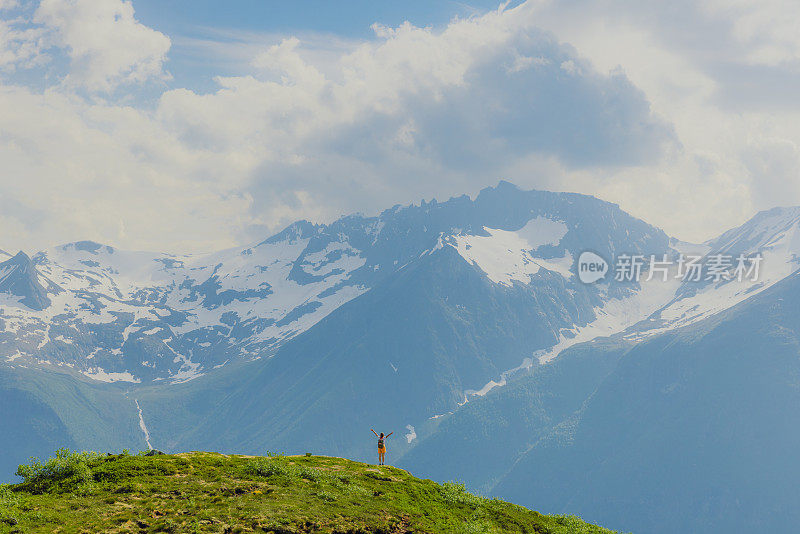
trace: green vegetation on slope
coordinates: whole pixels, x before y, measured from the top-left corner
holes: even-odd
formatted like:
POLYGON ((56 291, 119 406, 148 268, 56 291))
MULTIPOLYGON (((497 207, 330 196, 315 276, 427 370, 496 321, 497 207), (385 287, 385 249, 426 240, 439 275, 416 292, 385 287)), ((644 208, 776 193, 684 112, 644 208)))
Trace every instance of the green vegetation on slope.
POLYGON ((462 485, 417 479, 405 471, 388 466, 380 467, 332 457, 300 456, 247 457, 198 452, 155 456, 79 454, 63 449, 45 463, 34 460, 18 469, 22 484, 0 486, 0 532, 156 532, 399 533, 407 532, 456 533, 612 533, 572 516, 547 516, 495 499, 487 499, 467 493, 462 485))

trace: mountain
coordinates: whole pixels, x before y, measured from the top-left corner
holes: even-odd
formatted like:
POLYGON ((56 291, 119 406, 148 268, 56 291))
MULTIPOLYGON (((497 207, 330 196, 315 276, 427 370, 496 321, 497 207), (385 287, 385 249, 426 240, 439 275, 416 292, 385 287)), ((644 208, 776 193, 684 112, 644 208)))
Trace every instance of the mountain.
POLYGON ((497 494, 524 504, 534 502, 548 510, 568 509, 592 519, 644 532, 725 531, 792 532, 800 518, 800 499, 794 487, 800 472, 796 451, 800 444, 800 417, 793 408, 800 400, 800 276, 795 273, 758 296, 718 315, 688 327, 656 336, 630 348, 569 421, 547 434, 525 451, 493 488, 497 494))
POLYGON ((0 530, 34 532, 72 531, 201 532, 265 532, 274 534, 325 533, 406 533, 425 532, 448 533, 479 532, 491 533, 614 534, 609 530, 589 524, 573 516, 547 516, 501 501, 482 498, 466 492, 462 485, 421 480, 402 470, 388 466, 374 466, 338 458, 313 456, 248 457, 200 452, 149 456, 76 454, 62 449, 49 462, 19 466, 25 482, 0 489, 0 530))
MULTIPOLYGON (((280 349, 270 361, 254 365, 244 382, 217 404, 205 420, 176 442, 176 448, 198 443, 220 450, 228 450, 238 442, 246 450, 254 450, 265 442, 281 451, 297 447, 318 451, 338 451, 369 459, 373 447, 371 441, 358 437, 366 421, 377 421, 411 435, 407 426, 416 426, 434 416, 456 409, 465 400, 465 391, 478 388, 505 370, 517 366, 534 350, 540 350, 556 341, 556 332, 580 319, 579 310, 586 305, 548 277, 540 286, 516 290, 493 284, 463 260, 455 249, 447 248, 405 267, 384 284, 336 310, 314 327, 280 349)), ((159 421, 151 418, 155 436, 161 435, 159 421)), ((199 382, 185 388, 201 387, 199 382)))
POLYGON ((382 227, 374 249, 362 253, 367 257, 383 252, 380 240, 408 248, 409 235, 419 235, 420 245, 405 254, 413 258, 383 275, 368 292, 340 306, 315 325, 278 348, 272 357, 247 364, 235 376, 215 373, 172 388, 169 392, 148 388, 137 389, 138 401, 147 416, 148 429, 155 441, 175 448, 194 447, 255 452, 266 446, 280 450, 298 448, 370 459, 372 445, 360 436, 366 421, 379 421, 403 432, 395 450, 409 449, 431 419, 458 409, 467 399, 480 394, 509 370, 533 366, 533 356, 577 337, 574 331, 587 327, 609 328, 607 317, 595 312, 615 295, 636 298, 635 288, 613 283, 593 286, 580 283, 569 269, 585 242, 608 256, 616 250, 666 250, 669 241, 665 234, 625 214, 616 206, 583 196, 521 191, 505 183, 497 188, 483 191, 474 201, 464 198, 385 212, 375 221, 358 226, 382 227), (614 232, 599 235, 597 226, 585 223, 587 218, 605 221, 614 232), (503 250, 507 264, 497 263, 493 252, 503 250), (175 406, 187 406, 181 417, 175 417, 175 406))
POLYGON ((402 458, 402 465, 442 480, 461 474, 470 487, 523 504, 535 502, 549 512, 568 510, 595 521, 640 532, 727 531, 792 532, 797 521, 798 498, 792 488, 800 467, 794 455, 800 436, 791 407, 799 401, 800 351, 798 313, 797 233, 799 209, 780 209, 759 213, 753 220, 705 244, 706 253, 763 254, 761 281, 681 284, 672 299, 647 319, 614 335, 567 348, 556 359, 475 400, 443 421, 435 432, 402 458))
POLYGON ((0 338, 0 355, 34 364, 45 361, 68 367, 96 380, 136 383, 159 381, 179 382, 189 380, 234 361, 267 357, 344 303, 374 288, 406 266, 445 247, 457 250, 464 259, 486 271, 490 279, 506 287, 549 275, 569 279, 574 252, 586 246, 612 254, 619 247, 663 250, 668 240, 661 232, 624 214, 619 208, 587 197, 539 192, 521 194, 513 185, 502 183, 495 189, 484 190, 473 203, 468 197, 387 210, 377 217, 347 216, 326 227, 301 221, 261 243, 212 254, 189 256, 122 251, 92 242, 77 242, 35 254, 31 263, 24 254, 6 262, 13 276, 2 292, 12 298, 22 297, 24 306, 9 306, 2 315, 9 327, 0 338), (602 227, 620 226, 615 233, 607 235, 585 221, 587 217, 597 217, 602 227), (494 256, 499 249, 504 256, 498 265, 494 256), (46 288, 36 280, 47 280, 46 288))
POLYGON ((18 302, 35 311, 41 311, 50 306, 51 302, 47 293, 59 294, 60 290, 57 286, 39 274, 29 257, 21 250, 17 255, 5 261, 0 264, 0 292, 18 300, 18 302))
MULTIPOLYGON (((212 254, 189 256, 124 251, 90 242, 71 243, 32 255, 36 276, 53 281, 47 294, 51 303, 39 311, 21 303, 16 296, 1 293, 0 372, 7 375, 5 394, 30 397, 60 423, 62 441, 89 447, 95 431, 104 448, 146 446, 146 436, 160 447, 247 447, 248 452, 311 446, 325 452, 371 459, 372 453, 359 431, 379 420, 402 431, 396 452, 411 448, 438 416, 457 410, 466 400, 482 394, 511 370, 529 368, 540 353, 636 322, 656 308, 641 299, 636 284, 581 284, 570 269, 585 246, 608 257, 619 251, 667 251, 670 241, 663 232, 624 213, 619 207, 584 195, 528 191, 504 182, 476 196, 388 209, 375 217, 347 216, 327 226, 300 222, 257 244, 212 254), (86 401, 66 413, 53 391, 61 391, 67 378, 74 396, 86 401), (118 417, 98 416, 95 402, 102 393, 104 405, 120 407, 118 417), (606 310, 622 301, 636 309, 623 318, 606 310), (341 417, 331 417, 331 407, 339 404, 341 417), (25 387, 34 375, 41 388, 25 387), (43 378, 58 381, 49 388, 40 384, 43 378)), ((9 442, 8 463, 19 461, 32 449, 9 442)))
POLYGON ((755 531, 768 524, 777 533, 790 524, 792 500, 779 495, 795 465, 788 454, 761 456, 753 442, 739 450, 730 441, 748 425, 794 441, 789 428, 775 420, 792 403, 794 324, 789 314, 772 317, 763 303, 792 299, 798 265, 800 208, 775 208, 703 244, 685 243, 601 200, 580 194, 525 191, 503 182, 476 195, 387 209, 375 217, 347 216, 325 226, 300 221, 262 242, 217 253, 188 256, 123 251, 90 242, 73 243, 31 255, 26 272, 45 292, 38 308, 22 301, 34 285, 13 284, 0 292, 0 395, 11 402, 5 410, 17 438, 0 438, 6 454, 0 470, 60 443, 86 449, 156 448, 263 454, 266 450, 334 455, 372 461, 375 453, 370 429, 396 432, 390 440, 390 460, 436 480, 463 480, 471 489, 555 512, 575 511, 611 527, 658 533, 694 529, 719 533, 737 523, 755 531), (581 283, 581 258, 587 253, 607 266, 606 276, 592 283, 581 283), (667 268, 645 263, 638 281, 618 276, 621 258, 660 260, 667 268), (746 490, 725 485, 745 476, 737 464, 763 466, 762 475, 746 490), (757 493, 774 498, 775 519, 767 523, 757 493), (685 276, 685 259, 694 257, 704 269, 696 279, 685 276), (746 408, 735 395, 737 388, 752 391, 754 396, 746 408), (690 470, 715 465, 700 482, 690 470), (770 360, 759 347, 789 359, 770 360), (739 257, 747 272, 736 272, 739 257))
MULTIPOLYGON (((566 350, 549 364, 534 366, 528 372, 519 374, 504 387, 495 389, 482 397, 476 398, 452 414, 438 419, 435 430, 401 458, 401 465, 439 480, 459 479, 484 495, 498 495, 497 484, 506 474, 515 469, 518 459, 541 440, 559 435, 560 425, 569 423, 585 402, 615 367, 622 356, 633 344, 622 340, 601 339, 596 342, 576 345, 566 350)), ((532 469, 519 472, 532 484, 538 484, 538 472, 532 469)), ((527 501, 529 495, 522 489, 508 492, 518 501, 527 501)), ((546 501, 551 506, 552 501, 549 497, 546 501)))

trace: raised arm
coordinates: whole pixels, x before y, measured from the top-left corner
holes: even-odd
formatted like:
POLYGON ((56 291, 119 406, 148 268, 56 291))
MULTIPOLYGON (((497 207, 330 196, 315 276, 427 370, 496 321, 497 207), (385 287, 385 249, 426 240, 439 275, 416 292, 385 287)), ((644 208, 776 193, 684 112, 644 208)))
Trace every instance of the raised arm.
POLYGON ((379 435, 373 430, 375 429, 371 429, 371 430, 376 437, 379 435))
POLYGON ((391 432, 385 436, 387 438, 393 434, 393 432, 391 432))

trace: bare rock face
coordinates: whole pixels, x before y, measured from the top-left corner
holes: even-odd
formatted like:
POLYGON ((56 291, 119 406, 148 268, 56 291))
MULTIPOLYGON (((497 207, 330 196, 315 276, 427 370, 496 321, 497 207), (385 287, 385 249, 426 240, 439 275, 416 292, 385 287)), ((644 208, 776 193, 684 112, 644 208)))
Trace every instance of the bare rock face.
POLYGON ((21 251, 17 255, 0 264, 0 293, 4 293, 21 298, 20 302, 33 310, 40 311, 50 306, 51 302, 47 291, 58 292, 59 288, 53 284, 39 273, 31 259, 28 255, 21 251))

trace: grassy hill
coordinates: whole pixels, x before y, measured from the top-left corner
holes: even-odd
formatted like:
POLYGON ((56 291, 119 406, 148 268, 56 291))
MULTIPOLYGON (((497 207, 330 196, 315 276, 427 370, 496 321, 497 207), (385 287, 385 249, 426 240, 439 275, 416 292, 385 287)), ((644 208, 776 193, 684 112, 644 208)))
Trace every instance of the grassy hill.
POLYGON ((407 532, 454 533, 613 533, 572 516, 547 516, 499 500, 487 499, 467 493, 462 485, 451 483, 441 484, 412 477, 408 472, 389 466, 375 466, 332 457, 304 456, 248 457, 199 452, 158 456, 80 454, 62 450, 46 462, 32 461, 18 469, 22 484, 0 486, 0 532, 272 532, 277 534, 315 532, 326 533, 403 533, 407 532))

